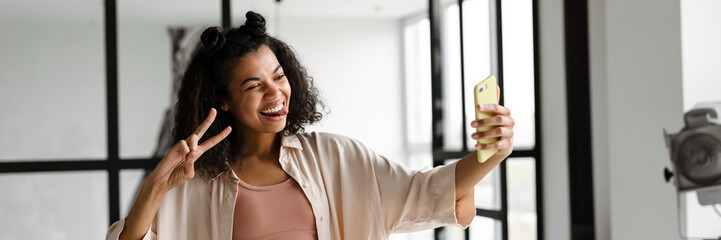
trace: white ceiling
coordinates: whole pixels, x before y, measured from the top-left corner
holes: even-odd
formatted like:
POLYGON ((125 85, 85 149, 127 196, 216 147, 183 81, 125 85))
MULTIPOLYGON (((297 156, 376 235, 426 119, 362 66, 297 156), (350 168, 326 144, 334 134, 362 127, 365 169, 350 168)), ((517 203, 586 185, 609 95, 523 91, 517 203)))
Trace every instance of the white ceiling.
MULTIPOLYGON (((233 19, 243 19, 244 13, 249 10, 254 10, 268 16, 275 16, 276 11, 280 13, 280 18, 310 17, 325 18, 401 18, 426 11, 428 0, 282 0, 277 6, 275 0, 231 0, 233 19)), ((117 0, 118 18, 120 22, 165 22, 178 24, 189 23, 196 23, 219 22, 220 16, 220 0, 211 1, 207 0, 117 0)), ((53 0, 2 0, 0 4, 0 20, 7 21, 41 21, 103 20, 103 0, 65 0, 61 1, 53 0)))
POLYGON ((254 9, 268 11, 268 10, 275 11, 275 7, 278 6, 282 16, 294 17, 295 16, 306 17, 310 16, 327 17, 376 17, 399 18, 417 12, 423 11, 427 8, 428 0, 358 0, 283 0, 278 4, 273 0, 236 0, 231 3, 234 12, 243 12, 254 9))

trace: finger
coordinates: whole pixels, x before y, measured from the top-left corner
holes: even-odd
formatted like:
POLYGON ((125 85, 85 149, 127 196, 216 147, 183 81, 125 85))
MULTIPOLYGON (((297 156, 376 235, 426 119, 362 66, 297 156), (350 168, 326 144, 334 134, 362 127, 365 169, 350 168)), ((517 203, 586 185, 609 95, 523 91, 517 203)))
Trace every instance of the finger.
POLYGON ((200 137, 196 134, 194 133, 186 139, 190 151, 195 151, 197 148, 198 142, 200 137))
POLYGON ((168 151, 165 156, 158 164, 157 168, 163 171, 174 168, 184 161, 186 156, 190 151, 186 141, 185 140, 181 140, 168 151))
POLYGON ((199 151, 204 152, 211 148, 220 142, 224 139, 231 133, 232 129, 229 125, 223 131, 216 135, 206 140, 205 142, 201 143, 198 149, 199 151))
POLYGON ((512 147, 512 142, 511 138, 502 138, 496 142, 484 144, 482 143, 477 143, 475 146, 476 149, 481 150, 507 149, 512 147))
POLYGON ((501 101, 500 100, 500 86, 496 85, 497 89, 497 102, 501 101))
POLYGON ((515 120, 512 118, 508 116, 500 115, 495 115, 497 116, 490 117, 488 118, 475 120, 471 122, 471 126, 474 128, 484 127, 491 126, 507 126, 511 127, 515 126, 515 120))
POLYGON ((187 161, 193 163, 197 160, 198 160, 200 156, 223 139, 228 136, 231 130, 231 126, 227 126, 222 132, 215 136, 210 139, 206 140, 204 143, 199 145, 196 149, 189 152, 187 156, 187 161), (209 143, 212 143, 212 145, 205 145, 209 143), (217 142, 213 142, 216 141, 217 139, 217 142))
POLYGON ((509 137, 513 136, 514 133, 512 128, 504 127, 497 127, 499 128, 494 128, 486 131, 473 133, 471 136, 474 140, 490 138, 497 137, 509 137))
POLYGON ((217 112, 216 108, 211 108, 210 112, 206 118, 201 124, 201 125, 196 128, 194 134, 198 136, 198 137, 202 137, 207 130, 212 124, 216 116, 217 112))
POLYGON ((184 168, 184 172, 188 179, 192 179, 193 178, 195 174, 194 167, 194 162, 196 161, 190 161, 190 159, 189 159, 185 161, 184 168))
POLYGON ((507 108, 501 105, 497 104, 478 104, 477 107, 479 111, 488 113, 492 113, 498 115, 506 115, 510 116, 511 114, 510 110, 507 108))
POLYGON ((202 154, 202 152, 198 150, 194 150, 196 151, 190 151, 187 155, 185 161, 186 162, 194 163, 195 161, 199 159, 199 158, 202 154))

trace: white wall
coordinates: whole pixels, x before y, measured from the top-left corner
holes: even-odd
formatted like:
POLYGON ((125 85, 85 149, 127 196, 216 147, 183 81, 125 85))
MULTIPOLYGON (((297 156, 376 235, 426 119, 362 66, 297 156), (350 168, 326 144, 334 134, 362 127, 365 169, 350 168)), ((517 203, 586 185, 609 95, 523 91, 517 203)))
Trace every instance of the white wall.
POLYGON ((713 0, 685 0, 681 2, 681 25, 683 68, 683 92, 684 110, 689 110, 696 104, 700 102, 711 101, 721 101, 721 94, 718 92, 721 87, 721 43, 721 15, 718 14, 721 9, 721 1, 713 0))
POLYGON ((661 133, 662 129, 679 129, 682 124, 681 60, 680 1, 676 0, 659 1, 651 0, 607 0, 590 3, 591 64, 594 166, 594 184, 596 199, 596 219, 597 239, 679 239, 675 187, 665 182, 662 176, 662 169, 670 163, 661 133))
POLYGON ((289 43, 296 51, 314 79, 330 111, 317 126, 312 126, 309 130, 333 132, 356 138, 377 152, 399 162, 405 161, 403 127, 402 92, 400 22, 392 19, 347 18, 343 19, 314 18, 291 19, 285 18, 282 23, 280 38, 289 43))
MULTIPOLYGON (((709 0, 683 0, 681 4, 681 33, 683 77, 683 103, 684 111, 688 111, 695 105, 701 102, 721 102, 721 97, 720 91, 721 87, 721 49, 721 30, 721 15, 718 14, 721 9, 721 1, 709 0)), ((714 236, 719 233, 721 219, 707 206, 703 207, 699 205, 694 191, 682 194, 679 198, 687 200, 680 200, 680 208, 684 210, 682 216, 686 219, 685 234, 691 237, 697 237, 702 236, 707 237, 714 236)), ((669 129, 673 132, 678 132, 680 129, 669 129)))
POLYGON ((541 95, 542 145, 543 188, 544 216, 543 220, 544 228, 544 239, 563 240, 570 239, 570 202, 568 179, 567 118, 566 111, 564 38, 563 17, 563 0, 558 0, 539 1, 539 31, 541 95))

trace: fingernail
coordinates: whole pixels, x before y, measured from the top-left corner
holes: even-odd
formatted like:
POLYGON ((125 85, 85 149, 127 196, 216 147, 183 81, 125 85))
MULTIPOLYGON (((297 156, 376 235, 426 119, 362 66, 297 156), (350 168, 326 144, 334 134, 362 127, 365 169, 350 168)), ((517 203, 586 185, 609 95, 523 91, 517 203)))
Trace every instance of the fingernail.
POLYGON ((484 105, 479 104, 477 105, 479 110, 483 110, 485 108, 484 105))
POLYGON ((471 126, 475 128, 476 127, 478 126, 478 123, 475 121, 474 120, 471 124, 471 126))

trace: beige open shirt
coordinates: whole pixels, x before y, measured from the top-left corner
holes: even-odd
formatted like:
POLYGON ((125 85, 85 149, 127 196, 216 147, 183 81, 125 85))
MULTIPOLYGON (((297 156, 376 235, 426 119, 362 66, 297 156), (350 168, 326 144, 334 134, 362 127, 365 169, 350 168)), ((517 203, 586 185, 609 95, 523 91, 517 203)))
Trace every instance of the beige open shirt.
MULTIPOLYGON (((389 234, 422 230, 447 225, 459 226, 455 214, 455 163, 422 171, 412 171, 377 154, 354 139, 334 134, 313 132, 283 137, 279 160, 283 170, 298 182, 312 206, 317 228, 318 239, 388 239, 389 234)), ((165 196, 150 228, 143 239, 170 239, 174 240, 197 239, 231 240, 233 215, 239 180, 233 171, 229 170, 212 179, 197 177, 182 186, 176 187, 165 196)), ((124 225, 124 220, 119 220, 109 228, 106 239, 117 239, 124 225)))

